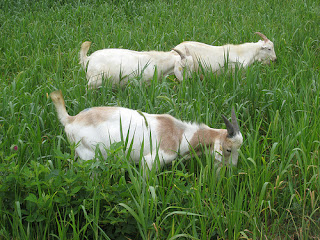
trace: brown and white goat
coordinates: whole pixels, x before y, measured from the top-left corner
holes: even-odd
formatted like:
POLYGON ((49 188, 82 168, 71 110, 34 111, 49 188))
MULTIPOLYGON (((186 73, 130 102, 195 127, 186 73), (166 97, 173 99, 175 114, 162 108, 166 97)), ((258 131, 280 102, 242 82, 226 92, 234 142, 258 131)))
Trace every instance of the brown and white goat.
POLYGON ((236 45, 229 44, 221 46, 216 46, 208 45, 203 43, 190 41, 183 42, 176 46, 175 49, 178 50, 185 54, 186 48, 193 58, 194 67, 192 68, 189 67, 190 71, 193 69, 196 71, 199 69, 199 65, 201 65, 205 68, 211 70, 212 72, 219 73, 221 68, 225 67, 226 64, 233 69, 237 66, 240 67, 246 67, 252 64, 256 61, 261 62, 264 64, 268 64, 272 61, 275 61, 277 58, 275 53, 274 46, 273 42, 268 39, 265 35, 259 32, 255 32, 263 39, 255 43, 245 43, 236 45))
POLYGON ((95 107, 84 110, 75 116, 71 116, 67 113, 63 96, 61 91, 56 91, 49 94, 56 108, 59 120, 65 128, 65 131, 70 142, 77 144, 75 151, 77 156, 84 160, 94 159, 95 155, 95 150, 98 146, 105 158, 107 154, 105 149, 113 143, 121 141, 121 132, 127 137, 128 142, 132 144, 131 157, 134 162, 139 163, 140 159, 151 169, 156 163, 157 156, 159 157, 160 165, 171 163, 180 153, 180 156, 187 156, 193 148, 197 152, 200 145, 207 147, 215 156, 215 160, 236 165, 238 160, 238 150, 242 144, 243 138, 238 125, 235 114, 234 109, 232 109, 231 123, 226 117, 222 115, 224 121, 226 125, 227 129, 214 129, 202 124, 200 125, 181 121, 167 114, 153 114, 143 113, 135 110, 119 107, 95 107), (139 155, 143 153, 142 159, 139 155))

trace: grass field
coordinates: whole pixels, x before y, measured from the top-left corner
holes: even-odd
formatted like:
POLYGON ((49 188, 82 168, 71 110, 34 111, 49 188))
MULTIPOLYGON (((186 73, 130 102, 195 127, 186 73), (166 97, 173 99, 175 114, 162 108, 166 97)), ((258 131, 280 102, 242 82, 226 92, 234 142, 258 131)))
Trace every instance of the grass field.
POLYGON ((62 1, 1 0, 0 8, 0 239, 320 239, 320 172, 319 168, 320 148, 320 42, 320 4, 310 0, 274 1, 190 0, 178 1, 114 1, 62 1), (130 162, 124 151, 125 143, 112 144, 108 159, 102 159, 98 152, 96 159, 87 162, 73 161, 74 146, 69 144, 62 126, 58 120, 52 103, 46 94, 60 88, 64 94, 69 114, 74 115, 88 107, 105 105, 126 107, 152 113, 168 113, 179 119, 201 123, 217 128, 225 128, 221 114, 230 116, 231 106, 235 107, 244 139, 237 168, 217 168, 213 163, 213 157, 205 153, 201 158, 195 156, 185 162, 180 159, 158 171, 152 171, 146 180, 141 169, 130 162), (278 61, 268 66, 257 63, 244 70, 233 73, 223 73, 218 77, 207 71, 202 82, 198 74, 178 84, 172 75, 166 79, 154 78, 150 85, 141 84, 135 79, 125 88, 112 90, 108 84, 98 90, 86 91, 85 73, 77 62, 81 43, 88 40, 93 42, 89 52, 104 48, 126 48, 136 50, 160 50, 167 51, 184 40, 192 40, 214 45, 259 41, 256 31, 262 32, 274 43, 278 61))

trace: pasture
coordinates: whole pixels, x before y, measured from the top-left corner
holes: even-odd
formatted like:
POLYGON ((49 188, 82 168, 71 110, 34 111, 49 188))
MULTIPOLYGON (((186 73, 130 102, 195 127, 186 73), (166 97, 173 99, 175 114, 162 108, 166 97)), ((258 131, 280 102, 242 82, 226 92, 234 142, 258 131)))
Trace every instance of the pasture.
POLYGON ((320 239, 320 172, 319 168, 320 150, 320 27, 320 6, 318 2, 309 0, 275 1, 243 1, 221 0, 147 1, 115 0, 53 1, 1 0, 0 6, 0 239, 320 239), (97 106, 119 106, 157 114, 167 113, 181 120, 202 123, 215 128, 225 128, 221 113, 230 118, 232 105, 235 107, 244 142, 240 150, 238 167, 218 167, 213 164, 214 158, 204 148, 202 157, 194 155, 187 162, 180 158, 158 171, 151 171, 148 178, 143 177, 142 169, 132 163, 123 150, 130 147, 126 141, 113 144, 109 151, 108 159, 103 159, 98 150, 95 159, 88 161, 73 161, 75 145, 69 143, 48 94, 57 89, 62 89, 69 114, 74 115, 86 108, 97 106), (139 51, 148 50, 168 51, 186 39, 214 45, 235 44, 258 41, 257 31, 264 33, 275 45, 278 61, 267 66, 258 63, 231 73, 227 71, 218 76, 206 71, 201 79, 198 73, 180 83, 172 76, 161 79, 154 77, 150 84, 139 83, 139 79, 133 79, 126 87, 114 89, 108 83, 96 90, 86 90, 87 80, 77 58, 83 41, 93 41, 89 53, 104 48, 125 48, 139 51))

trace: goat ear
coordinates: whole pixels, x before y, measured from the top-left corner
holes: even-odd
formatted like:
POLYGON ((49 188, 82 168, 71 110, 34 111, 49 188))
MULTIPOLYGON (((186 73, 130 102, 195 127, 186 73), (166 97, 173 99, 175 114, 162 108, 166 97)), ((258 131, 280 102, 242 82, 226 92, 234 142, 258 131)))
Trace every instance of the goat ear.
POLYGON ((231 113, 232 124, 234 131, 234 133, 238 133, 240 131, 239 127, 235 113, 234 107, 233 106, 231 113))
POLYGON ((232 124, 233 123, 229 123, 231 122, 222 114, 222 117, 225 123, 227 129, 228 137, 228 138, 232 138, 235 134, 234 128, 232 124))
POLYGON ((180 55, 182 61, 183 60, 184 60, 186 56, 185 57, 185 53, 184 55, 180 50, 173 48, 171 49, 176 52, 180 55))

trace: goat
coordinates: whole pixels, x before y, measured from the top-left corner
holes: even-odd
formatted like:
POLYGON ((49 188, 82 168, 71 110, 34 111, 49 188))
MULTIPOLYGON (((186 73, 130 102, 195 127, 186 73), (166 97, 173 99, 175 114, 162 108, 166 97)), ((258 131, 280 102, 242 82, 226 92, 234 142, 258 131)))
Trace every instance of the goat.
POLYGON ((215 156, 215 160, 229 164, 237 165, 238 157, 238 150, 242 144, 243 138, 238 125, 234 109, 232 109, 231 123, 223 114, 222 116, 227 129, 214 129, 202 124, 200 125, 181 121, 167 114, 150 114, 130 109, 119 107, 95 107, 84 110, 75 116, 71 116, 67 113, 62 92, 58 90, 49 94, 56 108, 57 114, 60 121, 65 128, 65 131, 70 142, 77 144, 75 151, 76 156, 84 160, 89 160, 95 158, 95 148, 98 146, 104 158, 107 154, 105 148, 107 148, 113 143, 122 141, 121 132, 125 134, 129 143, 133 145, 130 154, 133 161, 138 164, 140 160, 151 169, 156 163, 157 155, 160 161, 160 166, 170 163, 179 155, 189 157, 192 148, 198 155, 200 153, 199 149, 200 145, 207 147, 215 156), (142 160, 140 156, 141 152, 143 155, 142 160))
POLYGON ((80 63, 86 72, 86 77, 88 81, 88 88, 96 88, 102 85, 103 78, 111 80, 113 86, 119 84, 122 86, 126 84, 130 78, 140 76, 143 81, 149 81, 153 78, 156 69, 158 78, 169 75, 174 73, 178 80, 182 81, 186 66, 193 66, 193 58, 188 54, 188 50, 184 49, 185 54, 178 50, 174 49, 168 52, 154 51, 144 51, 140 52, 126 49, 104 49, 96 51, 89 56, 86 55, 91 45, 91 42, 87 41, 82 43, 80 53, 80 63))
POLYGON ((173 49, 180 50, 183 54, 187 48, 193 58, 194 66, 193 70, 197 71, 199 68, 199 64, 211 70, 216 73, 220 72, 221 68, 225 67, 226 62, 233 70, 237 64, 239 66, 244 67, 244 68, 252 64, 256 61, 262 62, 264 64, 268 64, 272 61, 276 61, 277 58, 275 52, 274 48, 274 44, 263 34, 259 32, 255 32, 263 39, 255 43, 247 43, 236 45, 229 44, 221 46, 213 46, 198 42, 188 41, 182 42, 173 49))

